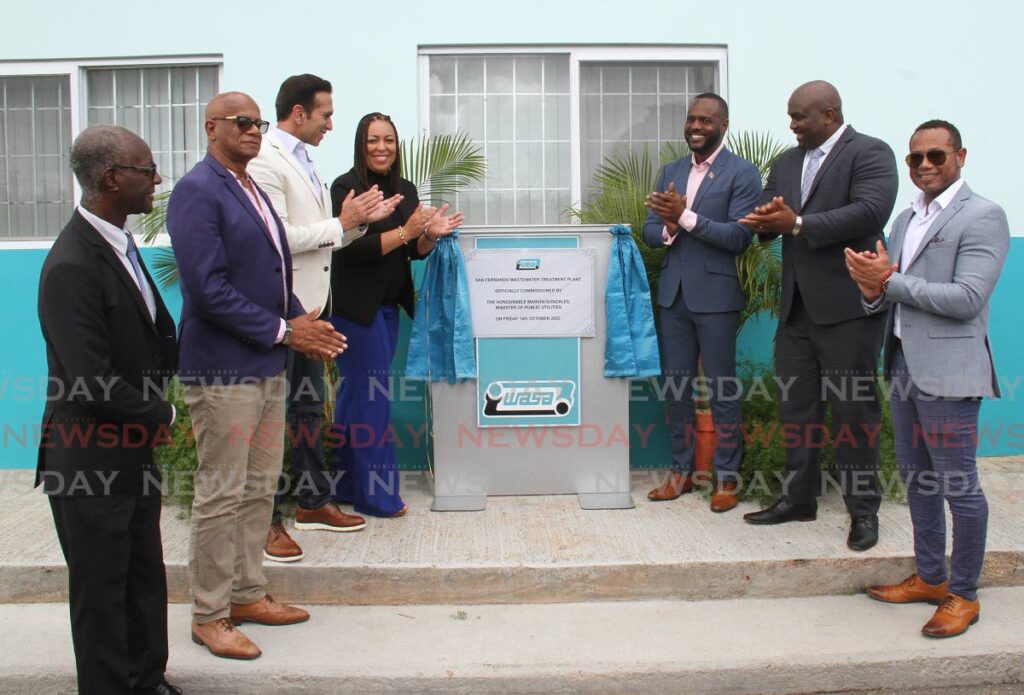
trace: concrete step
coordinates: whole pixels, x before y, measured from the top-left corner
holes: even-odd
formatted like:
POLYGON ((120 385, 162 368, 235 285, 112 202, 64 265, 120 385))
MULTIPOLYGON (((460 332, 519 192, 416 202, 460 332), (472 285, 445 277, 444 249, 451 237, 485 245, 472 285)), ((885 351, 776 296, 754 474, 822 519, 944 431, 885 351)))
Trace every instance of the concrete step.
MULTIPOLYGON (((919 631, 934 609, 926 604, 895 606, 872 601, 865 595, 691 602, 679 601, 607 602, 536 605, 415 605, 396 607, 313 607, 309 623, 285 627, 243 626, 243 630, 263 649, 264 655, 253 663, 218 659, 190 641, 188 607, 171 606, 169 679, 191 695, 411 692, 420 693, 812 693, 878 689, 885 692, 1024 683, 1024 631, 1020 627, 1024 587, 983 590, 981 620, 964 635, 947 641, 924 638, 919 631)), ((0 691, 8 695, 46 695, 74 691, 74 674, 66 604, 0 605, 0 691)))
MULTIPOLYGON (((646 499, 647 491, 662 481, 665 471, 636 471, 633 477, 634 510, 587 511, 580 509, 575 496, 496 497, 480 512, 430 512, 430 481, 421 473, 407 473, 401 486, 410 514, 398 519, 368 519, 367 529, 356 533, 292 532, 305 551, 306 559, 290 566, 267 562, 271 591, 281 599, 303 603, 353 605, 536 603, 621 600, 762 598, 856 593, 869 584, 902 579, 913 571, 911 527, 906 505, 885 501, 880 512, 881 542, 871 551, 857 554, 844 546, 849 522, 839 494, 831 493, 820 499, 818 521, 757 528, 743 522, 741 513, 759 508, 751 501, 725 514, 711 514, 706 498, 692 493, 672 502, 652 503, 646 499)), ((31 488, 31 471, 1 471, 0 476, 0 522, 9 532, 0 536, 0 602, 66 601, 66 571, 45 497, 31 488)), ((1024 459, 986 459, 980 467, 991 510, 984 586, 1024 586, 1024 459)), ((172 503, 164 509, 163 536, 172 602, 189 601, 187 564, 189 523, 172 503)))

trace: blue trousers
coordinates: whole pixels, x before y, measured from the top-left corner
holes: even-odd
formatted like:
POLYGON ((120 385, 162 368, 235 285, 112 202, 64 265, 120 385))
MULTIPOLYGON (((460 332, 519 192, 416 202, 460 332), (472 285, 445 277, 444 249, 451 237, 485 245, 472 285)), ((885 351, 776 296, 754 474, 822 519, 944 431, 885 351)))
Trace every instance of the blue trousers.
POLYGON ((308 510, 317 509, 330 501, 331 483, 325 475, 325 460, 321 436, 321 426, 324 396, 324 364, 322 360, 307 357, 289 349, 287 367, 288 396, 287 407, 287 435, 291 449, 291 467, 295 478, 290 487, 282 472, 274 500, 273 523, 281 523, 280 507, 293 487, 300 506, 308 510))
POLYGON ((697 376, 698 356, 702 362, 707 383, 710 406, 717 436, 717 444, 713 458, 713 466, 719 481, 738 480, 742 453, 741 410, 736 377, 735 346, 740 317, 740 312, 697 313, 689 312, 680 292, 671 306, 661 308, 661 341, 663 374, 666 381, 666 404, 673 470, 685 474, 693 471, 696 443, 695 409, 693 398, 693 381, 697 376))
POLYGON ((342 473, 334 494, 336 501, 352 504, 358 513, 374 516, 389 517, 400 511, 404 505, 399 493, 399 477, 391 419, 391 364, 396 348, 399 322, 398 307, 385 305, 379 308, 369 326, 334 316, 330 321, 348 340, 348 349, 336 358, 341 382, 337 395, 331 445, 334 450, 333 462, 336 471, 342 473))
POLYGON ((896 350, 892 360, 892 393, 891 406, 896 454, 902 478, 907 492, 913 528, 917 574, 931 585, 950 579, 949 592, 975 601, 984 558, 987 531, 988 505, 977 475, 976 452, 980 399, 945 399, 924 394, 914 384, 901 350, 896 350), (953 538, 950 570, 948 575, 945 561, 946 525, 944 501, 949 503, 953 524, 953 538))

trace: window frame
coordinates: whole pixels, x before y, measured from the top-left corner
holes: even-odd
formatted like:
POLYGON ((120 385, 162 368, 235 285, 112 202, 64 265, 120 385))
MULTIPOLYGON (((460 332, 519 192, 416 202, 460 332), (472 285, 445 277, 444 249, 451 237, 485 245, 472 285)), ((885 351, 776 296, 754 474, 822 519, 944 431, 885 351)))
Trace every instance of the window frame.
POLYGON ((582 200, 582 149, 580 111, 580 63, 597 62, 605 63, 670 62, 712 62, 717 64, 720 95, 728 101, 728 49, 726 44, 672 44, 650 45, 614 44, 446 44, 442 45, 418 45, 417 102, 419 132, 422 137, 430 137, 430 57, 462 57, 476 55, 495 55, 540 56, 557 54, 569 56, 570 195, 573 206, 578 206, 582 200))
MULTIPOLYGON (((69 97, 71 105, 70 132, 72 140, 80 134, 87 120, 88 107, 87 72, 91 69, 129 69, 133 68, 207 66, 217 68, 218 84, 223 84, 223 54, 188 54, 180 55, 49 59, 37 60, 0 60, 0 75, 7 77, 69 77, 69 97)), ((0 250, 12 249, 49 249, 54 240, 58 229, 53 237, 11 237, 0 239, 0 250)), ((77 205, 81 197, 81 189, 76 179, 72 177, 73 204, 77 205)))

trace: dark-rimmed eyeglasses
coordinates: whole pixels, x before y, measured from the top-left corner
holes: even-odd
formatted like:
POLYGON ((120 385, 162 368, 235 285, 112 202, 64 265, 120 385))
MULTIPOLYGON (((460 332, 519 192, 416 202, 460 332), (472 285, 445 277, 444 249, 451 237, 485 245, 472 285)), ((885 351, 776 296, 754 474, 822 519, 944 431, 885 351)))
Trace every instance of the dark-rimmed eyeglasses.
POLYGON ((119 169, 127 169, 137 171, 142 173, 151 179, 154 178, 157 172, 157 165, 154 163, 146 167, 141 166, 124 164, 112 164, 110 168, 119 169))
POLYGON ((246 116, 227 116, 225 117, 213 117, 212 120, 218 120, 233 121, 240 131, 247 132, 255 125, 261 134, 267 134, 270 124, 268 121, 250 118, 246 116))
POLYGON ((937 148, 931 149, 924 153, 918 152, 912 152, 906 155, 905 160, 906 164, 911 168, 915 169, 921 166, 926 158, 933 165, 938 167, 944 165, 948 156, 953 155, 960 151, 959 149, 949 152, 937 148))

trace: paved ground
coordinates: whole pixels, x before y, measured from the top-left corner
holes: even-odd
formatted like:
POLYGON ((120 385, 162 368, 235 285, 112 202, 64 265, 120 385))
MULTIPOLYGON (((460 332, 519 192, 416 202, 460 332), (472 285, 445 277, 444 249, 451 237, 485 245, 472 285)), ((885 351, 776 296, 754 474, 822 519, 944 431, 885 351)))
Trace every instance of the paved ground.
MULTIPOLYGON (((688 602, 674 601, 471 606, 313 607, 309 623, 285 627, 243 626, 243 630, 265 651, 254 663, 214 658, 188 638, 188 608, 175 604, 170 611, 171 656, 168 677, 194 694, 251 694, 411 692, 424 693, 572 692, 795 693, 872 689, 902 690, 925 685, 942 688, 956 685, 1024 681, 1024 630, 1019 629, 1024 601, 1024 587, 985 590, 982 620, 960 639, 929 640, 918 633, 934 608, 926 605, 892 606, 856 596, 688 602)), ((72 687, 72 660, 65 604, 0 605, 0 690, 8 695, 49 695, 72 687)))
MULTIPOLYGON (((988 459, 980 466, 992 513, 981 622, 961 638, 936 642, 918 635, 931 607, 879 605, 860 593, 869 582, 900 579, 912 570, 910 525, 905 505, 883 504, 881 544, 865 554, 845 549, 847 520, 838 495, 822 498, 818 522, 765 528, 745 525, 740 516, 754 504, 720 516, 709 512, 706 500, 691 494, 671 503, 651 504, 644 496, 664 472, 639 472, 634 477, 635 510, 581 511, 574 497, 492 498, 484 512, 431 513, 428 481, 420 474, 409 476, 404 487, 410 515, 396 520, 371 519, 366 530, 355 534, 297 533, 308 558, 297 565, 269 567, 273 592, 314 606, 311 623, 285 628, 245 627, 266 653, 253 664, 215 659, 188 639, 188 605, 171 605, 171 676, 191 693, 230 694, 357 692, 531 692, 810 693, 1007 695, 1024 689, 1024 459, 988 459)), ((73 659, 64 599, 66 574, 44 497, 32 489, 29 471, 0 472, 0 519, 8 531, 0 540, 0 693, 35 695, 73 692, 73 659)), ((173 598, 186 601, 187 523, 169 506, 164 517, 165 545, 173 598)))
MULTIPOLYGON (((355 533, 295 532, 308 557, 294 566, 271 566, 269 574, 276 593, 302 602, 354 604, 541 602, 675 598, 690 600, 853 593, 880 579, 899 579, 912 572, 910 519, 905 505, 886 501, 881 510, 881 542, 868 553, 855 553, 844 546, 849 520, 837 493, 821 498, 818 521, 760 528, 743 523, 741 513, 757 508, 749 502, 726 514, 711 514, 704 498, 691 493, 669 503, 650 503, 644 496, 665 472, 644 470, 633 475, 634 510, 581 511, 574 496, 492 497, 485 512, 429 512, 432 497, 424 474, 409 474, 402 489, 411 511, 400 519, 370 519, 366 530, 355 533)), ((29 471, 0 471, 0 523, 19 532, 0 535, 0 602, 65 600, 66 574, 45 498, 32 488, 29 471)), ((1024 459, 986 459, 981 468, 991 510, 985 580, 989 585, 1024 585, 1024 459)), ((187 572, 188 524, 171 505, 164 510, 163 531, 173 601, 188 601, 187 572)))

